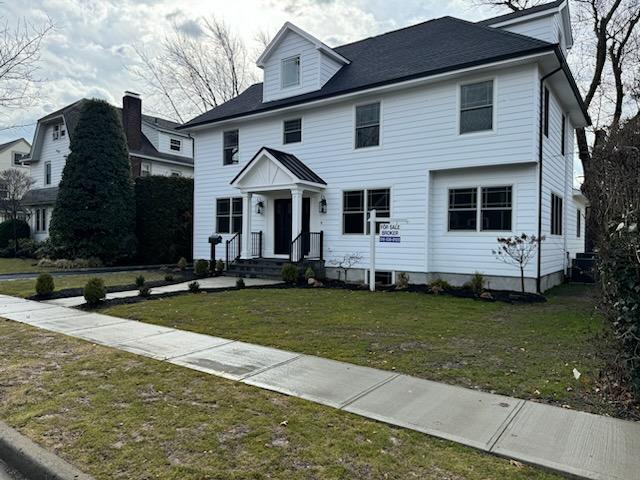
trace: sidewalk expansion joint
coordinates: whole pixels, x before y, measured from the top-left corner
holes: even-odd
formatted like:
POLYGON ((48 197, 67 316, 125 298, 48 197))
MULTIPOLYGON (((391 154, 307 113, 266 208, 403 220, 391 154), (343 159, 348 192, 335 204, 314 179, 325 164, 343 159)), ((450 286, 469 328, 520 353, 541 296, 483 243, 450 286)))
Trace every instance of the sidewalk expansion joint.
POLYGON ((233 343, 237 343, 237 340, 229 340, 222 343, 198 349, 185 353, 178 355, 167 357, 163 359, 166 361, 170 361, 194 354, 218 348, 233 343))
POLYGON ((265 372, 272 369, 288 364, 306 355, 300 354, 288 359, 283 361, 257 370, 244 375, 238 378, 238 381, 242 382, 246 379, 265 372))
POLYGON ((527 400, 521 400, 519 404, 504 421, 489 441, 487 451, 492 453, 495 446, 502 437, 508 428, 513 422, 516 418, 527 402, 527 400))
POLYGON ((338 406, 338 409, 342 410, 356 401, 371 393, 377 389, 397 378, 402 374, 396 373, 385 379, 357 394, 348 399, 338 406))

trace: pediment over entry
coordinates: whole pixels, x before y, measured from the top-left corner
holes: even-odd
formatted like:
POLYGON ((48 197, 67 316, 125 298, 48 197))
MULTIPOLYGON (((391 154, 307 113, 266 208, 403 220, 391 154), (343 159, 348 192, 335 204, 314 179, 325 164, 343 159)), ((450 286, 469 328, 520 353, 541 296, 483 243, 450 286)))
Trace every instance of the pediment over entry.
POLYGON ((247 192, 256 191, 287 189, 297 187, 320 190, 326 188, 326 182, 294 155, 263 146, 249 162, 230 183, 235 187, 247 192))

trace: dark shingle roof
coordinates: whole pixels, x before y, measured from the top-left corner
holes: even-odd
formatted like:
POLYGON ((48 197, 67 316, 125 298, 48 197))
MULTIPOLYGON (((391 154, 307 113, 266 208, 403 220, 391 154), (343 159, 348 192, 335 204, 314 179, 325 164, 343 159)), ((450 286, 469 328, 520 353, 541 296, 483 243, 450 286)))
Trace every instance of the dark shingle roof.
POLYGON ((565 0, 558 0, 556 1, 539 5, 522 10, 494 17, 477 22, 477 24, 482 25, 490 25, 514 19, 532 14, 541 12, 549 9, 553 9, 559 7, 565 0))
POLYGON ((308 167, 305 163, 298 159, 295 155, 267 147, 262 147, 254 156, 233 179, 230 183, 233 184, 250 166, 259 156, 260 153, 264 150, 276 158, 279 162, 299 179, 304 181, 326 185, 326 182, 308 167))
POLYGON ((38 205, 48 205, 55 204, 58 192, 58 187, 50 187, 48 188, 44 188, 34 189, 29 191, 23 196, 22 200, 22 204, 27 206, 38 205))
POLYGON ((544 41, 498 29, 494 29, 451 17, 444 17, 338 47, 334 50, 352 62, 342 67, 320 90, 292 97, 262 103, 262 83, 253 85, 237 97, 191 120, 180 128, 209 123, 265 111, 415 78, 419 78, 490 62, 521 56, 546 50, 553 50, 554 45, 544 41))

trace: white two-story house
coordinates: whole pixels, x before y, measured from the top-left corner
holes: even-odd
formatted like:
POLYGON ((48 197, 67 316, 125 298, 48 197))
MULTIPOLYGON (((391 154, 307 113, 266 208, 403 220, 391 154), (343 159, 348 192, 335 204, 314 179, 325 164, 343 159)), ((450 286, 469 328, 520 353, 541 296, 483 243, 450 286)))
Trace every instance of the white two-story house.
MULTIPOLYGON (((30 211, 30 222, 34 239, 41 241, 49 237, 49 222, 54 206, 67 157, 70 152, 70 139, 77 125, 85 100, 82 99, 38 120, 30 155, 22 160, 23 164, 28 165, 34 183, 31 190, 23 197, 23 205, 30 211)), ((127 141, 133 177, 153 175, 193 177, 193 139, 185 132, 180 132, 175 129, 180 124, 164 119, 143 114, 140 96, 131 92, 125 92, 122 108, 118 109, 122 116, 123 127, 127 141)))
POLYGON ((375 208, 377 216, 399 221, 400 242, 376 242, 375 279, 393 283, 398 272, 407 272, 413 284, 441 278, 459 286, 475 272, 482 272, 492 288, 519 288, 519 270, 495 260, 496 238, 524 233, 546 237, 538 256, 526 268, 526 287, 529 291, 544 290, 561 282, 571 258, 583 248, 585 198, 573 189, 574 129, 590 124, 588 115, 564 56, 572 44, 569 7, 566 0, 475 23, 448 16, 334 48, 290 23, 285 24, 257 61, 265 78, 233 99, 179 127, 195 137, 194 258, 209 258, 209 235, 222 234, 224 241, 215 254, 233 264, 251 263, 248 259, 322 259, 333 277, 340 258, 358 253, 361 257, 349 279, 366 280, 370 257, 369 212, 375 208))

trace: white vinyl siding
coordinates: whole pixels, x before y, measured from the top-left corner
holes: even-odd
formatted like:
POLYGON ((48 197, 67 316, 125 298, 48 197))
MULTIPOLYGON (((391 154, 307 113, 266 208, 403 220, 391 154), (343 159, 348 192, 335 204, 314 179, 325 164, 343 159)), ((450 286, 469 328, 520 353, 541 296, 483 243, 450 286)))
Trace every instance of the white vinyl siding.
POLYGON ((66 159, 69 153, 69 139, 67 134, 55 141, 52 139, 53 125, 41 126, 44 130, 42 137, 42 145, 39 160, 30 165, 29 169, 29 173, 35 182, 32 188, 53 187, 58 185, 61 179, 66 159), (51 161, 51 185, 45 185, 45 169, 44 164, 51 161))

